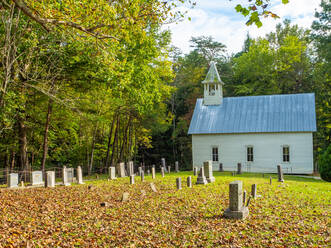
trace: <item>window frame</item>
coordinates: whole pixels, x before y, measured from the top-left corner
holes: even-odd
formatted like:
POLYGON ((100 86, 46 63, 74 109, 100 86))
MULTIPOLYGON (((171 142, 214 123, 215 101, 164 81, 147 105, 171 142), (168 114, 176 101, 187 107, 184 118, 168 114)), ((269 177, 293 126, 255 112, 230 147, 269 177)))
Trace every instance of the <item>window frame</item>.
POLYGON ((289 145, 282 145, 281 154, 282 162, 285 163, 290 163, 291 159, 291 149, 289 145), (287 153, 285 155, 285 149, 287 149, 287 153))
POLYGON ((250 163, 254 162, 254 146, 252 145, 247 145, 246 148, 246 162, 250 162, 250 163), (249 153, 249 149, 251 149, 251 153, 249 153))
POLYGON ((221 161, 219 159, 220 156, 219 155, 219 146, 215 146, 217 145, 211 147, 211 158, 212 162, 217 162, 221 161), (217 149, 217 153, 214 154, 214 149, 217 149), (218 160, 214 160, 214 158, 216 159, 218 160))

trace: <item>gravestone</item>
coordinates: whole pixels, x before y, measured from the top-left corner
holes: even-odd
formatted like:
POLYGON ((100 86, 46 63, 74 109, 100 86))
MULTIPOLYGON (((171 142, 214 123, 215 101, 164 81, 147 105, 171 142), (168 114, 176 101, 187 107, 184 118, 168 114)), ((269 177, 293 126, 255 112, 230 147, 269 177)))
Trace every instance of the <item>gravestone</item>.
POLYGON ((278 178, 278 182, 284 182, 283 174, 282 170, 281 165, 277 165, 278 178))
POLYGON ((198 168, 197 167, 193 167, 193 172, 194 176, 197 176, 198 172, 197 174, 198 168))
POLYGON ((71 184, 68 180, 68 171, 66 167, 64 166, 62 170, 62 182, 64 186, 70 186, 71 184))
POLYGON ((272 185, 272 177, 270 175, 270 185, 272 185))
POLYGON ((204 173, 208 183, 216 182, 215 181, 215 177, 213 177, 212 162, 213 161, 208 161, 204 162, 204 173))
POLYGON ((68 183, 70 183, 74 182, 74 168, 66 168, 67 172, 67 179, 68 183))
POLYGON ((132 175, 130 177, 130 183, 131 185, 134 184, 134 177, 136 176, 132 175))
POLYGON ((53 171, 47 171, 46 174, 46 187, 55 187, 55 172, 53 171))
POLYGON ((171 167, 171 166, 168 166, 168 172, 170 175, 171 167))
POLYGON ((8 185, 6 185, 10 188, 14 188, 18 187, 19 180, 18 175, 18 173, 9 173, 8 176, 8 185))
POLYGON ((33 171, 31 174, 31 185, 33 186, 37 186, 44 185, 43 176, 43 175, 42 171, 33 171))
POLYGON ((142 171, 142 167, 140 167, 142 166, 138 167, 138 175, 141 176, 142 171))
POLYGON ((77 169, 77 183, 80 184, 84 184, 83 179, 82 169, 81 166, 78 166, 77 169))
POLYGON ((223 166, 223 164, 221 162, 219 165, 219 172, 223 172, 224 171, 223 166))
POLYGON ((253 199, 254 197, 254 200, 257 196, 257 184, 252 184, 251 189, 251 195, 253 199))
POLYGON ((20 187, 23 188, 25 187, 24 181, 21 181, 20 183, 20 187))
POLYGON ((176 178, 176 182, 177 190, 178 190, 182 189, 181 180, 181 178, 176 178))
POLYGON ((128 164, 128 175, 130 176, 134 174, 134 166, 133 161, 129 161, 128 164))
POLYGON ((193 177, 189 176, 187 178, 187 187, 192 188, 192 178, 193 177))
POLYGON ((247 193, 245 189, 243 192, 243 205, 245 205, 246 201, 247 193))
POLYGON ((157 192, 157 190, 154 184, 155 183, 150 183, 151 190, 154 192, 157 192))
POLYGON ((155 179, 155 167, 152 167, 152 179, 155 179))
POLYGON ((204 185, 208 183, 204 174, 204 168, 202 167, 201 169, 200 167, 200 171, 197 179, 197 183, 195 184, 202 184, 204 185))
MULTIPOLYGON (((122 201, 123 202, 127 202, 129 199, 129 193, 128 192, 124 192, 122 196, 121 202, 122 201)), ((134 175, 130 176, 130 179, 132 176, 134 175)))
POLYGON ((147 170, 147 175, 150 176, 150 169, 147 170))
POLYGON ((243 205, 243 198, 242 185, 242 181, 234 181, 230 183, 229 188, 229 196, 230 204, 229 208, 225 210, 224 215, 224 216, 228 218, 239 219, 243 219, 247 217, 249 212, 248 208, 243 205))
POLYGON ((118 163, 117 166, 117 173, 118 177, 123 177, 127 176, 125 174, 125 164, 123 163, 118 163))
POLYGON ((144 182, 144 171, 142 171, 141 174, 141 182, 144 182))
POLYGON ((110 167, 108 168, 109 178, 112 180, 116 179, 116 168, 114 167, 110 167))
POLYGON ((179 163, 177 160, 175 163, 175 172, 178 173, 179 171, 179 163))
POLYGON ((162 177, 166 176, 164 174, 164 167, 161 167, 161 171, 162 177))
POLYGON ((242 167, 241 163, 238 163, 237 166, 237 174, 242 174, 242 167))

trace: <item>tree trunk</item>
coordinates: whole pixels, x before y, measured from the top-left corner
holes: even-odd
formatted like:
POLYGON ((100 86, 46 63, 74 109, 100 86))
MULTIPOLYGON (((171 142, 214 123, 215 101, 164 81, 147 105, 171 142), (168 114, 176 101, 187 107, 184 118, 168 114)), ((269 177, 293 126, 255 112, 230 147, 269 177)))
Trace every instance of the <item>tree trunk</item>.
POLYGON ((107 169, 108 165, 109 158, 110 148, 111 140, 114 127, 115 121, 116 123, 116 115, 115 113, 112 123, 111 128, 109 132, 108 140, 107 151, 105 163, 105 166, 107 169))
POLYGON ((24 181, 26 181, 27 177, 27 137, 27 132, 25 124, 23 119, 20 119, 18 124, 19 126, 19 142, 20 158, 19 162, 20 164, 20 168, 23 172, 24 176, 24 181))
POLYGON ((43 154, 42 159, 41 168, 43 175, 45 181, 45 166, 47 157, 48 149, 48 135, 50 123, 50 121, 52 110, 53 100, 50 98, 49 98, 47 115, 46 118, 45 128, 44 132, 43 147, 43 154))
POLYGON ((131 116, 130 114, 127 125, 124 131, 123 138, 123 140, 120 152, 119 159, 121 161, 122 161, 124 148, 127 142, 127 135, 128 131, 131 121, 131 116))
POLYGON ((11 160, 10 167, 10 171, 13 171, 15 166, 15 158, 16 154, 14 150, 13 150, 11 154, 11 160))
POLYGON ((93 134, 92 140, 91 153, 90 163, 88 167, 89 173, 90 174, 91 174, 93 165, 94 156, 94 152, 96 137, 97 130, 97 126, 96 126, 94 131, 93 134))
POLYGON ((119 124, 119 115, 117 115, 117 121, 116 125, 115 134, 114 140, 112 146, 111 164, 111 166, 114 166, 114 157, 116 145, 117 144, 119 124))

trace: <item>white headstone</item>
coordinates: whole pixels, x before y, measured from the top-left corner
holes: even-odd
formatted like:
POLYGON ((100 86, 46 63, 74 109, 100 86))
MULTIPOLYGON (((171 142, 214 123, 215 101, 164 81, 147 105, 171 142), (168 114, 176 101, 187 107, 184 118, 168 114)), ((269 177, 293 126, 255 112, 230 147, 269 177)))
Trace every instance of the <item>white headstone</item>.
POLYGON ((77 169, 77 183, 80 184, 84 184, 83 179, 82 169, 81 166, 78 166, 77 169))
POLYGON ((208 161, 204 162, 204 171, 206 178, 209 183, 215 182, 215 177, 213 177, 212 162, 213 161, 208 161))
POLYGON ((46 174, 46 187, 55 187, 55 172, 53 171, 47 171, 46 174))
POLYGON ((155 167, 152 167, 152 179, 155 179, 155 167))
POLYGON ((125 164, 123 163, 119 163, 117 166, 117 171, 118 177, 125 177, 125 164))
POLYGON ((109 178, 112 180, 116 179, 116 171, 115 167, 110 167, 108 168, 109 174, 109 178))
POLYGON ((70 186, 71 184, 68 180, 67 168, 64 166, 62 170, 62 181, 64 186, 70 186))
POLYGON ((8 187, 10 188, 14 188, 18 187, 19 180, 18 177, 18 173, 9 173, 8 178, 8 187))
POLYGON ((129 161, 128 164, 129 176, 133 175, 134 173, 134 166, 133 161, 129 161))
POLYGON ((31 174, 31 182, 32 186, 43 185, 44 185, 43 176, 43 175, 42 171, 33 171, 31 174))
POLYGON ((177 160, 175 163, 175 171, 178 172, 179 172, 179 164, 177 160))

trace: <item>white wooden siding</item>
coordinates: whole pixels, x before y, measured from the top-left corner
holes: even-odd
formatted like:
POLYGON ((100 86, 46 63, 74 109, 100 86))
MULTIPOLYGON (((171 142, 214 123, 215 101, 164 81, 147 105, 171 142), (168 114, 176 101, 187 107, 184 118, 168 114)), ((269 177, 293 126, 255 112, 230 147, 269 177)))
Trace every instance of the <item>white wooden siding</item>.
POLYGON ((212 147, 218 146, 219 150, 219 162, 213 162, 213 170, 217 171, 219 167, 219 163, 223 163, 224 170, 232 171, 237 169, 237 163, 242 163, 243 171, 260 172, 277 172, 277 164, 282 164, 284 173, 294 173, 309 174, 313 172, 313 141, 311 132, 304 133, 258 133, 236 134, 199 134, 192 135, 192 142, 193 164, 195 166, 201 167, 204 161, 212 160, 212 147), (290 147, 290 163, 283 162, 282 155, 282 146, 287 145, 290 147), (247 146, 253 146, 254 158, 254 162, 247 162, 247 146))

